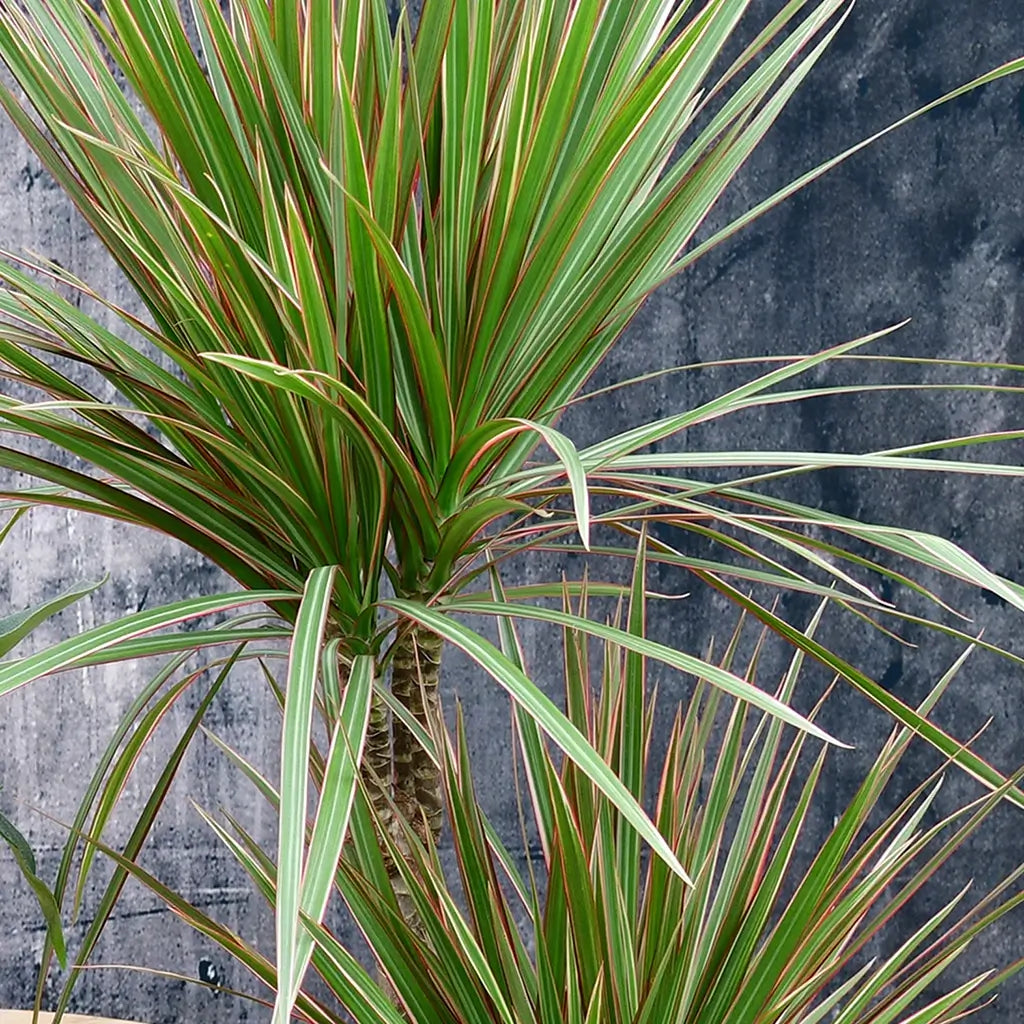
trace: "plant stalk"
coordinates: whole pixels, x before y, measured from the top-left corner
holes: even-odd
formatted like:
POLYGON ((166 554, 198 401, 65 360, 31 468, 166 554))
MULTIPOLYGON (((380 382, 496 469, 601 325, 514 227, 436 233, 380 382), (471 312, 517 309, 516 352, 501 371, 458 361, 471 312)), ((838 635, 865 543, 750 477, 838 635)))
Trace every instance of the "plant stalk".
MULTIPOLYGON (((443 810, 440 773, 436 765, 411 731, 397 717, 393 723, 393 773, 394 803, 398 812, 428 849, 437 842, 440 834, 443 810)), ((438 687, 443 642, 438 635, 425 627, 414 625, 397 642, 392 664, 392 693, 427 735, 435 734, 439 710, 438 687)))
MULTIPOLYGON (((389 790, 391 774, 392 742, 388 708, 386 701, 375 691, 372 695, 363 756, 360 771, 376 819, 389 834, 392 830, 393 807, 389 790)), ((386 846, 382 842, 381 847, 386 857, 386 846)))

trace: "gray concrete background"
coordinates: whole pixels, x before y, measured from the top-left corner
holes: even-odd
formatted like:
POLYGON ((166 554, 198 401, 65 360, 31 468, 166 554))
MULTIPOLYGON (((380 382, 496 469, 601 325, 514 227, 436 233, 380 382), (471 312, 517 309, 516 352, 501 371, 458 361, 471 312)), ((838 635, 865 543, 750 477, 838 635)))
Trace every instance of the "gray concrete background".
MULTIPOLYGON (((988 88, 903 130, 776 210, 653 298, 599 374, 598 385, 669 365, 726 357, 812 351, 912 316, 912 323, 884 345, 887 353, 1024 363, 1024 77, 988 88)), ((817 162, 944 91, 1024 51, 1024 4, 1019 0, 861 0, 832 49, 724 200, 715 223, 734 215, 817 162)), ((68 821, 91 765, 145 674, 145 666, 123 666, 38 684, 0 704, 0 806, 23 826, 38 852, 44 877, 55 871, 61 833, 31 807, 68 821)), ((137 607, 220 589, 225 581, 193 556, 160 537, 44 510, 22 525, 0 562, 5 602, 16 608, 55 592, 71 580, 110 573, 111 580, 92 600, 57 618, 39 637, 39 643, 137 607)), ((925 439, 1021 426, 1020 397, 938 392, 812 402, 718 424, 681 440, 686 446, 868 449, 925 439)), ((1000 573, 1023 580, 1020 540, 1024 491, 1016 481, 832 472, 792 484, 786 492, 867 521, 904 524, 953 538, 1000 573)), ((207 744, 198 742, 168 801, 145 855, 146 866, 248 939, 273 945, 269 917, 192 808, 229 806, 272 843, 271 820, 207 744)), ((124 303, 132 301, 88 231, 7 124, 0 127, 0 246, 32 249, 60 261, 124 303)), ((1024 763, 1024 676, 1010 663, 984 654, 973 657, 937 714, 943 725, 965 738, 992 717, 979 748, 1005 771, 1024 763)), ((96 969, 78 986, 78 1009, 164 1024, 265 1019, 240 1001, 146 974, 96 969)), ((247 984, 240 971, 181 925, 147 891, 130 886, 96 956, 99 962, 137 964, 195 976, 200 958, 210 957, 231 985, 247 984)), ((827 640, 908 702, 919 700, 959 651, 954 643, 908 629, 909 649, 833 614, 826 623, 827 640)), ((445 698, 464 702, 486 805, 511 845, 519 834, 507 772, 486 770, 506 757, 506 703, 457 657, 448 659, 445 698)), ((576 408, 563 425, 579 443, 698 402, 726 387, 735 374, 707 371, 668 377, 576 408)), ((826 709, 824 722, 857 748, 832 757, 804 851, 812 851, 880 743, 886 722, 861 699, 842 690, 826 709)), ((29 1005, 42 936, 33 904, 8 857, 0 854, 0 1005, 29 1005)), ((1020 816, 1000 814, 904 921, 921 921, 971 877, 981 894, 1024 857, 1020 816)), ((653 635, 693 652, 733 628, 732 609, 685 578, 659 572, 655 586, 691 597, 652 608, 653 635)), ((256 677, 242 676, 223 693, 211 717, 212 728, 272 770, 278 721, 256 677)), ((984 595, 945 584, 942 591, 993 641, 1021 654, 1021 616, 984 595)), ((1019 914, 977 941, 951 983, 1024 953, 1024 920, 1019 914)), ((525 630, 526 651, 539 678, 556 694, 556 637, 525 630)), ((1024 1018, 1024 982, 1017 979, 977 1019, 1008 1024, 1024 1018)), ((864 364, 845 364, 815 378, 832 382, 881 378, 864 364)), ((949 811, 976 791, 952 775, 937 804, 949 811)), ((126 799, 139 804, 157 768, 148 757, 126 799)), ((789 598, 780 609, 801 625, 813 610, 807 601, 789 598)), ((928 751, 909 756, 907 781, 935 765, 928 751)), ((532 579, 564 568, 553 559, 519 570, 532 579)), ((983 457, 1024 462, 1020 444, 983 457)), ((167 722, 167 742, 186 720, 184 707, 167 722)), ((89 920, 89 904, 70 934, 73 947, 89 920)), ((664 678, 665 697, 686 692, 682 681, 664 678)), ((782 657, 776 652, 761 679, 769 686, 782 657)), ((779 5, 755 2, 755 18, 779 5)), ((805 700, 821 685, 811 674, 805 700)))

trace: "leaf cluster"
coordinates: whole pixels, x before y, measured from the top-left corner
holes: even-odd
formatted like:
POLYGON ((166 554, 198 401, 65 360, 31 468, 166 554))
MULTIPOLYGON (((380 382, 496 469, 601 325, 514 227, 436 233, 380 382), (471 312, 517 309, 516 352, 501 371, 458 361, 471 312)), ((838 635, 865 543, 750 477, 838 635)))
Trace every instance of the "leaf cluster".
MULTIPOLYGON (((289 988, 298 1018, 328 1024, 347 1013, 362 1024, 399 1024, 403 1019, 536 1024, 639 1022, 808 1022, 945 1024, 988 1004, 996 987, 1024 966, 1024 959, 949 986, 942 979, 977 936, 1019 905, 1023 864, 982 897, 967 901, 969 885, 893 942, 902 912, 986 823, 1021 771, 999 789, 939 815, 936 801, 949 761, 894 802, 886 794, 915 735, 898 724, 820 842, 819 788, 826 759, 839 754, 700 679, 657 744, 652 735, 666 697, 651 691, 642 655, 609 641, 596 645, 570 626, 563 631, 565 701, 570 719, 637 797, 652 806, 658 828, 692 876, 688 883, 643 849, 630 822, 573 761, 554 757, 530 716, 514 712, 525 845, 539 848, 526 873, 479 809, 461 713, 453 733, 422 737, 441 766, 461 899, 434 854, 410 834, 411 864, 392 846, 379 846, 366 793, 355 785, 346 801, 334 802, 342 773, 357 781, 352 758, 311 744, 308 764, 318 809, 290 823, 308 837, 309 853, 300 887, 229 809, 203 815, 274 909, 296 908, 296 938, 318 981, 293 973, 285 983, 265 951, 240 939, 137 865, 130 852, 107 849, 97 831, 86 840, 115 858, 120 878, 131 874, 276 993, 289 988), (353 956, 321 916, 330 899, 344 904, 380 967, 377 977, 353 956), (321 838, 351 815, 352 840, 336 864, 320 858, 321 838), (395 858, 417 909, 414 921, 401 914, 388 875, 387 857, 395 858)), ((288 795, 222 741, 211 737, 274 811, 280 812, 288 795)), ((641 556, 623 615, 629 636, 643 638, 646 604, 641 556)), ((967 651, 933 687, 917 712, 927 717, 967 660, 967 651)), ((796 652, 775 693, 788 702, 802 679, 805 656, 796 652)), ((366 712, 366 676, 356 676, 344 700, 366 712)), ((716 664, 735 671, 742 621, 716 664)), ((522 659, 515 628, 503 629, 503 647, 512 660, 522 659)), ((589 597, 586 583, 565 605, 583 613, 589 597)), ((766 633, 762 635, 742 676, 753 679, 766 633)), ((828 698, 831 686, 817 702, 812 719, 828 698)), ((805 632, 812 637, 825 606, 805 632)))
MULTIPOLYGON (((843 518, 774 496, 771 482, 830 466, 1020 476, 1018 466, 946 458, 976 444, 1020 439, 1016 430, 861 453, 673 450, 671 441, 694 426, 744 410, 850 391, 830 384, 798 388, 799 378, 891 331, 786 360, 710 401, 579 449, 556 425, 650 292, 699 256, 866 143, 823 164, 698 243, 710 211, 839 31, 852 0, 788 0, 741 46, 734 45, 751 0, 426 0, 415 33, 404 7, 393 23, 384 0, 235 1, 109 0, 99 14, 87 0, 0 3, 0 53, 22 93, 0 89, 0 104, 109 251, 145 307, 137 315, 55 264, 9 253, 0 271, 0 373, 32 398, 0 397, 0 466, 42 482, 4 495, 20 508, 44 503, 166 532, 222 567, 242 589, 139 612, 0 667, 0 694, 52 672, 148 655, 176 657, 138 698, 96 769, 63 859, 53 898, 64 908, 79 840, 113 855, 117 868, 83 946, 86 958, 131 873, 276 989, 276 1018, 331 1019, 301 983, 310 962, 359 1019, 396 1021, 389 1000, 322 924, 335 889, 363 927, 405 1007, 416 1020, 620 1020, 819 1020, 843 1004, 849 1022, 893 1020, 941 956, 863 969, 832 1003, 825 986, 860 944, 864 915, 881 901, 892 862, 916 853, 926 794, 858 845, 856 838, 912 731, 990 788, 975 817, 1003 798, 1024 805, 1020 787, 750 594, 750 586, 814 594, 868 620, 920 621, 875 593, 869 582, 886 577, 942 602, 890 563, 900 560, 990 590, 1024 611, 1024 591, 942 538, 843 518), (388 706, 443 769, 470 915, 454 905, 426 849, 412 866, 390 851, 418 905, 426 942, 398 911, 357 767, 396 641, 415 623, 465 651, 512 699, 548 880, 518 889, 536 948, 529 957, 497 878, 509 860, 475 807, 464 744, 420 731, 394 700, 388 706), (276 862, 235 822, 213 824, 276 908, 276 964, 240 941, 141 870, 134 860, 204 711, 238 659, 270 658, 282 640, 290 644, 283 707, 281 788, 236 759, 277 809, 282 826, 276 862), (806 902, 778 908, 786 864, 777 854, 801 820, 784 807, 801 747, 829 735, 787 706, 792 678, 773 696, 731 666, 659 646, 643 635, 643 566, 650 560, 690 571, 806 655, 823 663, 894 717, 898 731, 823 860, 798 884, 806 902), (138 753, 168 708, 204 675, 184 666, 192 650, 229 647, 123 851, 106 849, 100 836, 138 753), (564 594, 558 585, 501 589, 498 567, 524 553, 555 548, 630 558, 642 548, 632 587, 578 583, 559 612, 541 601, 564 594), (715 688, 678 718, 654 823, 642 810, 651 711, 642 677, 646 658, 657 659, 715 688), (528 677, 515 646, 514 619, 551 622, 566 632, 567 714, 528 677), (694 795, 722 692, 736 698, 706 806, 694 795), (696 558, 651 535, 667 523, 718 545, 720 558, 696 558), (627 626, 591 621, 584 595, 630 595, 627 626), (583 636, 604 644, 601 701, 590 699, 583 636), (501 648, 459 620, 475 613, 497 621, 501 648), (185 635, 166 628, 264 605, 185 635), (319 809, 306 823, 306 784, 311 772, 319 809), (768 714, 745 745, 749 706, 768 714), (313 726, 319 715, 330 740, 320 751, 313 726), (643 861, 639 834, 659 856, 643 861), (548 738, 568 757, 556 767, 548 738)), ((947 1021, 988 988, 975 985, 920 1021, 947 1021)), ((64 599, 5 625, 18 638, 64 599)), ((1023 68, 1024 59, 997 69, 935 103, 1023 68)), ((77 903, 93 853, 80 866, 77 903)))

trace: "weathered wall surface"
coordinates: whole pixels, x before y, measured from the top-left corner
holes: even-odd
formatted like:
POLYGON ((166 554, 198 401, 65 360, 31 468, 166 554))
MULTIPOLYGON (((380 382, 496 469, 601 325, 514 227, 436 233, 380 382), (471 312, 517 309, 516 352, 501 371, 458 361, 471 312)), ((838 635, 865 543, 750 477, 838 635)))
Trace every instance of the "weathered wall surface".
MULTIPOLYGON (((666 366, 722 358, 814 350, 911 317, 913 321, 883 347, 890 354, 1024 363, 1024 78, 995 85, 902 130, 763 219, 653 298, 601 372, 601 384, 666 366)), ((959 83, 1024 51, 1024 7, 1019 0, 861 0, 828 55, 729 193, 715 220, 721 223, 812 165, 959 83)), ((0 805, 30 834, 46 877, 56 870, 61 831, 32 808, 69 821, 87 774, 147 670, 128 665, 37 685, 0 703, 0 805)), ((73 579, 111 575, 91 602, 53 621, 38 641, 109 619, 126 609, 211 591, 225 582, 192 556, 159 537, 43 510, 22 525, 0 564, 4 611, 53 593, 73 579)), ((809 402, 714 425, 681 440, 686 446, 871 449, 941 437, 1021 427, 1021 397, 946 391, 809 402)), ((930 530, 957 541, 1001 573, 1024 581, 1022 484, 974 477, 889 476, 832 472, 792 483, 790 492, 843 514, 930 530)), ((192 808, 230 806, 272 842, 268 819, 208 744, 198 742, 168 800, 146 854, 146 866, 250 940, 259 937, 272 949, 268 917, 192 808)), ((121 302, 132 302, 78 217, 7 124, 0 127, 0 246, 54 257, 121 302)), ((1024 762, 1024 673, 1007 662, 982 654, 972 658, 938 713, 943 724, 965 738, 992 719, 978 747, 1006 771, 1024 762)), ((88 973, 79 989, 79 1008, 162 1023, 264 1020, 264 1012, 173 980, 107 970, 88 973)), ((95 957, 99 962, 140 964, 194 976, 201 957, 213 959, 231 985, 246 981, 210 944, 183 929, 152 894, 131 885, 95 957)), ((908 702, 919 700, 958 653, 957 645, 908 629, 911 649, 832 615, 827 639, 908 702)), ((669 376, 575 409, 564 425, 579 442, 707 399, 734 379, 723 370, 669 376)), ((513 798, 503 772, 488 781, 485 768, 505 755, 506 702, 453 656, 445 688, 464 702, 488 806, 511 845, 518 835, 513 798)), ((0 852, 0 1005, 28 1005, 42 937, 32 903, 9 858, 0 852)), ((806 845, 812 849, 879 744, 886 722, 854 694, 843 691, 827 707, 825 724, 858 747, 834 756, 806 845)), ((981 893, 1024 857, 1020 818, 1002 814, 909 919, 922 920, 970 878, 981 893)), ((733 627, 733 611, 690 581, 662 573, 659 588, 692 596, 653 608, 652 629, 658 637, 695 651, 733 627)), ((219 698, 210 726, 272 768, 278 721, 257 679, 242 676, 219 698)), ((1021 616, 995 601, 947 586, 945 591, 991 640, 1021 654, 1021 616)), ((1019 914, 975 945, 955 981, 1021 954, 1024 920, 1019 914)), ((526 631, 527 651, 538 673, 554 693, 555 637, 526 631)), ((1016 980, 979 1019, 1007 1024, 1024 1018, 1024 984, 1016 980)), ((846 363, 819 377, 830 382, 883 379, 867 365, 846 363)), ((939 811, 951 809, 975 791, 952 775, 939 799, 939 811)), ((139 807, 159 766, 154 757, 128 795, 139 807)), ((793 599, 780 607, 794 623, 805 624, 813 608, 793 599)), ((188 717, 184 706, 167 722, 164 756, 188 717)), ((1017 442, 984 457, 1023 462, 1024 450, 1017 442)), ((70 934, 75 945, 90 924, 90 902, 70 934)), ((923 750, 908 762, 917 771, 934 764, 923 750)), ((666 693, 684 693, 681 682, 666 679, 666 693)), ((938 383, 946 374, 925 368, 923 378, 938 383)))

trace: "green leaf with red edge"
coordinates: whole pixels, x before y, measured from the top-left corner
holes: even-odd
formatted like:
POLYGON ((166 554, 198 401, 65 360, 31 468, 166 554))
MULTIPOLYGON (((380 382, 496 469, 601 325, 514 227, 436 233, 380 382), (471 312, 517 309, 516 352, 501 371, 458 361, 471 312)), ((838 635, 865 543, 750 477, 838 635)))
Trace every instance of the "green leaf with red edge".
MULTIPOLYGON (((254 590, 195 598, 127 615, 116 621, 85 632, 21 659, 0 664, 0 695, 40 678, 74 666, 81 660, 114 650, 120 642, 137 640, 147 634, 204 616, 228 611, 249 605, 273 602, 290 602, 298 599, 298 595, 285 591, 263 591, 254 590)), ((186 648, 198 646, 194 633, 182 646, 186 648)), ((135 646, 136 655, 143 652, 140 646, 135 646)))
MULTIPOLYGON (((87 963, 111 915, 130 873, 125 865, 133 863, 138 857, 148 837, 154 822, 193 738, 214 699, 229 676, 241 651, 240 646, 225 663, 203 696, 161 770, 121 854, 117 854, 100 844, 99 837, 86 834, 81 838, 115 859, 118 863, 95 910, 76 957, 76 963, 87 963)), ((72 972, 62 988, 55 1010, 58 1016, 66 1010, 75 984, 82 972, 72 972)))
POLYGON ((73 585, 56 596, 27 609, 0 618, 0 657, 5 656, 38 626, 57 613, 96 591, 106 581, 102 580, 94 583, 81 583, 73 585))
MULTIPOLYGON (((997 788, 1006 784, 1006 777, 982 759, 963 746, 926 718, 921 716, 863 673, 750 598, 721 580, 706 574, 696 573, 714 588, 726 594, 739 606, 745 609, 791 643, 834 671, 861 693, 892 716, 894 720, 908 727, 969 774, 989 788, 997 788)), ((1024 790, 1015 787, 1007 793, 1007 799, 1024 809, 1024 790)))
MULTIPOLYGON (((526 675, 487 640, 434 609, 411 601, 393 599, 381 602, 383 606, 432 629, 445 639, 459 647, 491 675, 560 747, 613 803, 660 857, 685 881, 688 877, 674 854, 641 807, 583 736, 526 675)), ((488 606, 477 604, 475 610, 487 610, 488 606)), ((509 609, 502 608, 502 614, 509 614, 509 609)))
MULTIPOLYGON (((287 1024, 299 992, 309 953, 308 945, 301 939, 300 913, 302 908, 303 867, 306 862, 305 830, 310 749, 315 693, 336 571, 334 566, 313 570, 308 578, 297 617, 289 657, 281 747, 281 800, 279 816, 277 901, 275 909, 278 982, 273 1017, 274 1024, 287 1024)), ((321 879, 313 879, 309 896, 317 903, 321 879)))
MULTIPOLYGON (((359 766, 368 723, 375 671, 374 658, 368 655, 359 655, 353 659, 343 693, 338 717, 331 737, 324 777, 303 870, 299 899, 300 917, 304 923, 296 943, 290 972, 292 977, 301 977, 314 951, 314 939, 307 922, 322 924, 349 824, 349 818, 359 779, 359 766)), ((338 672, 336 658, 331 656, 331 664, 322 664, 324 677, 338 672)), ((334 652, 329 644, 324 653, 329 658, 334 652)))
POLYGON ((451 391, 437 335, 430 323, 428 311, 416 289, 415 284, 391 241, 367 209, 354 196, 348 195, 349 204, 359 216, 381 263, 387 281, 394 294, 396 306, 404 329, 399 332, 395 353, 395 366, 399 387, 399 398, 407 423, 412 419, 411 414, 418 396, 418 408, 423 410, 429 432, 429 445, 433 458, 430 468, 432 475, 436 475, 438 466, 443 467, 451 456, 453 432, 451 391))
MULTIPOLYGON (((571 628, 613 643, 627 650, 661 662, 708 682, 820 740, 841 747, 846 745, 767 693, 747 681, 704 660, 609 625, 594 622, 586 618, 546 608, 520 605, 511 606, 476 600, 463 605, 460 598, 452 598, 441 606, 448 613, 463 611, 486 615, 530 619, 571 628)), ((431 612, 431 620, 436 622, 439 612, 431 612)), ((412 602, 402 602, 403 609, 407 609, 412 602)), ((384 604, 394 607, 396 603, 392 601, 384 604)))
POLYGON ((62 968, 67 967, 67 953, 61 918, 60 908, 53 892, 38 875, 35 857, 30 845, 23 835, 7 817, 0 812, 0 839, 9 849, 19 870, 35 896, 46 923, 46 932, 47 940, 55 953, 62 968))

